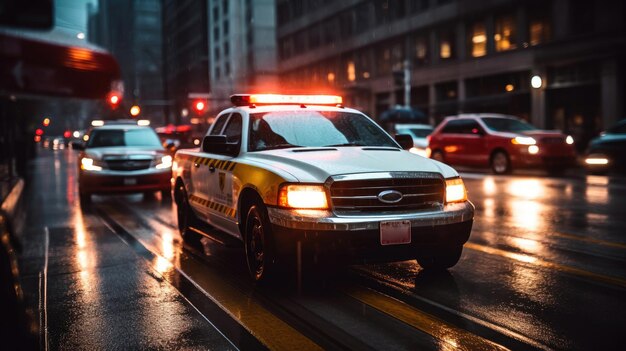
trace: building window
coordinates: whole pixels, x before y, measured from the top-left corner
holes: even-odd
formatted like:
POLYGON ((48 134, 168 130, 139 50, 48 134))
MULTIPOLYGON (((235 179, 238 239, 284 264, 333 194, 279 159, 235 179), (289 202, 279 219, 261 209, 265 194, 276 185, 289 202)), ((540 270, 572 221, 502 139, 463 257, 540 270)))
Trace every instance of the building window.
POLYGON ((227 19, 223 21, 223 32, 226 37, 229 33, 229 22, 227 19))
POLYGON ((487 55, 487 40, 485 23, 482 21, 474 23, 471 29, 470 46, 471 50, 470 51, 472 57, 481 57, 487 55))
POLYGON ((214 7, 213 10, 213 19, 214 21, 218 19, 219 15, 219 9, 216 7, 214 7))
POLYGON ((427 36, 423 35, 417 37, 415 41, 415 58, 414 63, 417 65, 423 65, 428 63, 428 41, 427 36))
POLYGON ((222 0, 222 6, 223 14, 227 15, 228 14, 229 6, 228 8, 229 2, 229 0, 222 0))
POLYGON ((356 80, 356 70, 354 61, 348 61, 347 66, 347 77, 348 81, 353 82, 356 80))
POLYGON ((408 2, 409 4, 409 11, 410 13, 414 13, 421 12, 427 9, 429 5, 429 1, 427 0, 412 0, 408 2))
POLYGON ((327 77, 327 79, 328 83, 333 84, 335 80, 335 74, 332 72, 328 72, 327 77))
POLYGON ((500 52, 514 49, 517 47, 516 43, 515 22, 512 16, 508 15, 496 18, 495 23, 495 29, 494 38, 496 51, 500 52))
POLYGON ((219 27, 214 27, 213 33, 214 37, 214 40, 217 41, 219 40, 219 27))
POLYGON ((230 63, 228 62, 226 62, 225 65, 225 71, 224 69, 225 76, 229 76, 231 71, 230 67, 230 63))
POLYGON ((224 42, 223 47, 224 56, 226 57, 229 56, 230 52, 230 49, 229 42, 224 42))
POLYGON ((221 78, 221 74, 220 69, 221 68, 217 67, 215 69, 215 78, 216 80, 220 80, 221 78))
POLYGON ((529 33, 530 45, 533 46, 545 43, 549 41, 551 36, 551 30, 549 21, 546 19, 536 19, 530 21, 529 26, 529 33))
POLYGON ((454 32, 442 32, 439 36, 439 57, 443 60, 452 59, 455 57, 454 44, 454 32))
POLYGON ((214 50, 214 54, 215 60, 219 60, 220 58, 220 51, 219 47, 215 47, 214 50))

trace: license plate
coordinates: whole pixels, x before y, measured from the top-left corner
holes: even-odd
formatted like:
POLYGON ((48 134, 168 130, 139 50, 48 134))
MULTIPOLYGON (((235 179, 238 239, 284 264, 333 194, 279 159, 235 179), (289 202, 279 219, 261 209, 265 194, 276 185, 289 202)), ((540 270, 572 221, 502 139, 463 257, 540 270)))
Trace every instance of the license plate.
POLYGON ((403 221, 386 221, 380 223, 380 239, 381 245, 388 245, 407 244, 411 242, 411 228, 410 221, 407 220, 403 221))
POLYGON ((137 183, 137 179, 133 178, 124 178, 124 185, 136 185, 137 183))

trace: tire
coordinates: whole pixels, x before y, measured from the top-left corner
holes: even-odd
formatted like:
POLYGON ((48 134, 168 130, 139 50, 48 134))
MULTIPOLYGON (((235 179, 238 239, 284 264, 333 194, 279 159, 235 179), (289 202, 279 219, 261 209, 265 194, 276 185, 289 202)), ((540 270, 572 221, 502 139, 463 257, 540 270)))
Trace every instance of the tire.
POLYGON ((443 152, 439 150, 434 150, 431 156, 431 159, 444 163, 445 163, 445 161, 444 157, 443 152))
POLYGON ((197 223, 197 219, 189 203, 186 191, 183 185, 179 185, 177 191, 181 192, 179 194, 180 200, 177 204, 177 220, 179 232, 184 242, 189 242, 191 235, 190 227, 197 223))
POLYGON ((265 207, 259 203, 254 203, 248 210, 245 223, 244 242, 247 266, 251 277, 255 282, 262 283, 268 281, 273 273, 275 263, 271 228, 265 207))
POLYGON ((491 157, 490 163, 493 174, 505 174, 510 173, 511 169, 511 165, 509 155, 504 151, 495 151, 491 157))
POLYGON ((444 252, 439 253, 433 256, 418 256, 417 261, 420 266, 425 269, 435 271, 440 270, 444 270, 452 267, 457 264, 461 256, 463 247, 462 246, 457 248, 452 248, 444 252))

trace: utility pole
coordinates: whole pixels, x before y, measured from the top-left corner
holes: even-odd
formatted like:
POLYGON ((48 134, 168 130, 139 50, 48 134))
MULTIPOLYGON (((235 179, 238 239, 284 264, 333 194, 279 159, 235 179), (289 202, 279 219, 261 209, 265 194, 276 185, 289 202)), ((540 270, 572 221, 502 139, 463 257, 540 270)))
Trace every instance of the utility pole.
POLYGON ((405 106, 409 109, 411 105, 410 101, 411 95, 411 85, 410 78, 411 74, 410 67, 410 62, 407 58, 407 60, 405 60, 403 64, 404 76, 404 98, 405 106))

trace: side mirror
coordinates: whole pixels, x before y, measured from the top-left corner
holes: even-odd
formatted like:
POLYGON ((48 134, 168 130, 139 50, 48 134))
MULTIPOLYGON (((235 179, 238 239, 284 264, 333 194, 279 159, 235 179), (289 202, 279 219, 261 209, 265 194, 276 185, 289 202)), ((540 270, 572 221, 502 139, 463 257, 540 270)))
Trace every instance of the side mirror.
POLYGON ((238 153, 238 148, 239 144, 232 144, 227 142, 227 137, 224 135, 208 135, 203 138, 202 147, 202 151, 208 153, 212 153, 229 155, 234 156, 238 153))
POLYGON ((395 141, 403 148, 401 149, 407 150, 411 149, 414 145, 413 139, 410 135, 406 134, 399 134, 395 136, 395 141))
POLYGON ((79 141, 71 141, 70 144, 73 150, 85 150, 85 145, 83 142, 79 141))

